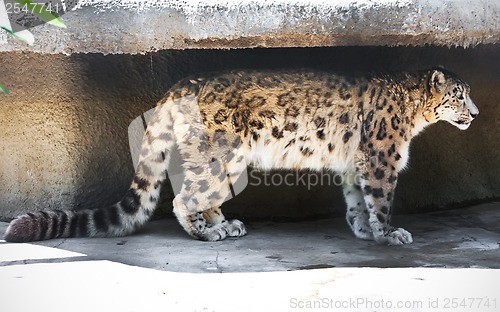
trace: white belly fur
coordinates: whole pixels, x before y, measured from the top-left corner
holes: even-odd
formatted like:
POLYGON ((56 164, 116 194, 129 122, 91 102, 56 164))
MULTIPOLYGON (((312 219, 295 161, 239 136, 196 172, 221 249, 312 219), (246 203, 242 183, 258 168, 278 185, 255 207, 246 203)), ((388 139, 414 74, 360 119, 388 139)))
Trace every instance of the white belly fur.
POLYGON ((246 157, 247 164, 252 165, 254 168, 266 171, 274 169, 303 170, 311 170, 315 171, 328 170, 339 172, 351 171, 354 167, 355 152, 359 143, 359 136, 355 133, 345 145, 342 139, 342 135, 327 135, 324 141, 316 138, 314 131, 310 133, 301 134, 293 133, 285 134, 283 138, 276 139, 270 133, 261 132, 261 136, 257 141, 243 142, 242 148, 246 157), (334 144, 335 148, 330 152, 328 148, 328 143, 334 144), (303 150, 307 148, 313 152, 309 155, 305 155, 303 150), (307 136, 310 140, 302 141, 298 138, 302 136, 307 136), (295 143, 288 143, 295 138, 295 143))

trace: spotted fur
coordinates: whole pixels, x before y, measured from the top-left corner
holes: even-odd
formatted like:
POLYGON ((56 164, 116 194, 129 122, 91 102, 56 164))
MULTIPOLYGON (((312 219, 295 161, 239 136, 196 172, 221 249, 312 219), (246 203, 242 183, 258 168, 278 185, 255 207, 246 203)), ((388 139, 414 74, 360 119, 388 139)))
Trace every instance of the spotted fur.
POLYGON ((17 217, 11 223, 4 238, 9 241, 26 241, 78 236, 117 236, 131 233, 143 225, 153 213, 157 203, 161 184, 164 179, 174 149, 178 149, 183 161, 184 178, 182 186, 173 202, 174 211, 180 223, 189 234, 197 239, 213 241, 247 234, 244 225, 239 220, 226 221, 219 207, 232 192, 232 186, 248 165, 264 170, 277 169, 300 169, 337 171, 345 176, 344 194, 347 205, 346 220, 357 238, 373 240, 385 244, 405 244, 413 242, 411 234, 405 230, 390 225, 392 205, 398 174, 408 163, 410 140, 427 126, 443 119, 461 129, 466 129, 479 111, 469 97, 470 87, 453 73, 438 69, 414 73, 340 76, 333 73, 303 70, 291 71, 238 71, 194 77, 181 81, 171 89, 159 104, 145 133, 138 165, 130 188, 118 203, 109 207, 92 210, 59 210, 31 213, 17 217))

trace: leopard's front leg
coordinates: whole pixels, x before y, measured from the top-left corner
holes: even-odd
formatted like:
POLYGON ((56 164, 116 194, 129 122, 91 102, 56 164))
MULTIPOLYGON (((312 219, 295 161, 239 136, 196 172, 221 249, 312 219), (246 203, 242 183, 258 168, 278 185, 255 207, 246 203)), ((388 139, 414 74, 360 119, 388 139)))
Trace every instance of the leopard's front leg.
POLYGON ((364 198, 369 214, 369 222, 374 239, 380 244, 397 245, 409 244, 413 242, 411 233, 402 228, 398 228, 390 226, 391 214, 391 210, 394 192, 396 187, 397 175, 395 171, 388 168, 382 168, 378 167, 367 171, 361 180, 361 187, 363 192, 364 198))
POLYGON ((346 218, 348 224, 356 237, 366 240, 374 240, 371 227, 368 221, 369 216, 367 208, 364 199, 363 193, 360 186, 350 182, 348 179, 351 177, 347 176, 344 180, 349 181, 343 185, 343 191, 347 207, 346 218))

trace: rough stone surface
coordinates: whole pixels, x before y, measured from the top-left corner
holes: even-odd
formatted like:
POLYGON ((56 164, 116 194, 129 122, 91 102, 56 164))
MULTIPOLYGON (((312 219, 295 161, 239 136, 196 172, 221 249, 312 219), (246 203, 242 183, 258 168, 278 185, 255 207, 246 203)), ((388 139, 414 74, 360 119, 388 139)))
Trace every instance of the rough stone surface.
MULTIPOLYGON (((93 208, 114 203, 120 199, 131 181, 133 171, 127 136, 127 127, 134 118, 153 107, 170 85, 187 75, 200 72, 238 68, 306 67, 345 70, 409 70, 425 68, 440 64, 462 76, 471 86, 473 99, 481 112, 468 131, 460 131, 446 123, 433 125, 413 142, 409 168, 401 176, 395 197, 396 213, 438 210, 472 201, 482 201, 500 197, 500 152, 496 143, 500 141, 500 129, 497 124, 500 77, 499 45, 491 45, 469 49, 429 47, 416 48, 352 47, 293 49, 263 49, 220 51, 206 50, 166 51, 142 55, 44 55, 16 52, 0 53, 0 82, 10 89, 11 96, 0 95, 0 191, 0 217, 6 220, 24 212, 49 208, 93 208)), ((339 187, 331 186, 279 186, 248 186, 243 193, 228 203, 225 210, 238 217, 257 218, 298 218, 322 215, 343 215, 345 207, 339 187)), ((171 196, 167 190, 164 208, 171 211, 171 196)))
POLYGON ((203 1, 169 0, 157 1, 129 0, 125 1, 81 0, 77 9, 62 16, 68 29, 61 29, 48 25, 32 29, 37 41, 31 48, 10 38, 6 39, 5 33, 0 34, 0 51, 33 51, 45 53, 63 53, 68 54, 81 52, 120 53, 142 53, 166 49, 282 47, 344 46, 353 45, 423 46, 430 44, 452 47, 459 46, 465 47, 500 42, 500 2, 496 0, 377 0, 349 0, 335 1, 321 0, 307 1, 303 0, 253 1, 247 0, 203 1))

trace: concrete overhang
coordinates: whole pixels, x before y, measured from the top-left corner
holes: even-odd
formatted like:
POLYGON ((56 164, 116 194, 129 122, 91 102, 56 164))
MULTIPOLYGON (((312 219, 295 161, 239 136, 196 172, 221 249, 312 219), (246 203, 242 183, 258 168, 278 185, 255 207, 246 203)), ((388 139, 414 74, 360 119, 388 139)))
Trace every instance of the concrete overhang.
POLYGON ((31 29, 36 39, 34 46, 28 46, 9 37, 4 33, 0 33, 0 51, 32 51, 42 53, 71 53, 135 54, 168 49, 195 49, 212 48, 219 49, 265 47, 307 47, 369 45, 374 46, 417 46, 432 45, 453 47, 457 46, 468 47, 480 44, 500 43, 500 1, 496 0, 313 0, 227 0, 223 1, 205 0, 165 0, 161 1, 143 0, 80 0, 74 10, 62 16, 68 29, 61 29, 47 24, 31 29))

